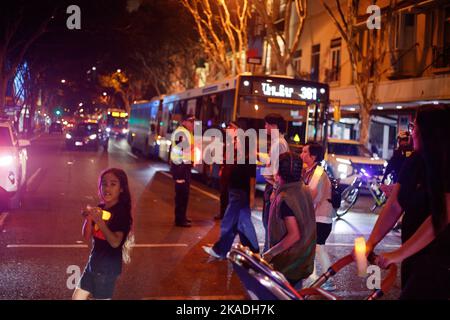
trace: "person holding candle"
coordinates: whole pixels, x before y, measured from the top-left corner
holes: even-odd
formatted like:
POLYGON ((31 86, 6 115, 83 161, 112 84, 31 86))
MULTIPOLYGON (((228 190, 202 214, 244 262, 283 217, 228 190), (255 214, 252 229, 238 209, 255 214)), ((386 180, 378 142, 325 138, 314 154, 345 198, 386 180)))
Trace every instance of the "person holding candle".
POLYGON ((131 246, 134 241, 132 226, 133 220, 131 210, 131 198, 127 175, 122 169, 110 168, 101 173, 98 186, 101 203, 98 207, 88 207, 81 213, 85 220, 81 231, 86 241, 92 241, 92 249, 85 269, 79 283, 72 296, 72 300, 86 300, 91 296, 95 299, 112 299, 117 279, 122 272, 122 262, 129 263, 131 246))
POLYGON ((394 186, 393 191, 381 213, 367 242, 367 253, 371 252, 375 247, 391 229, 404 210, 402 230, 402 246, 395 251, 381 254, 377 260, 377 264, 384 268, 393 263, 401 263, 401 280, 402 290, 400 299, 441 299, 448 300, 450 296, 450 181, 449 159, 450 151, 449 137, 450 109, 448 105, 422 106, 418 111, 415 121, 411 124, 414 152, 405 162, 400 173, 398 182, 394 186))

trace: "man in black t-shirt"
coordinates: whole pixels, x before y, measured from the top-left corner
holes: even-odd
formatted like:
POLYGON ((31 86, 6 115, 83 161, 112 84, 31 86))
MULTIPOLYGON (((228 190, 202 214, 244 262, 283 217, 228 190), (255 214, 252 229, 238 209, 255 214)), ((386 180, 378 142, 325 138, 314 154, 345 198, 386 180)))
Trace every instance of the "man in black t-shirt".
POLYGON ((254 202, 255 179, 256 175, 256 164, 249 164, 248 153, 244 164, 235 163, 231 170, 229 184, 229 202, 221 224, 221 230, 220 239, 215 243, 213 247, 203 246, 203 249, 210 255, 215 258, 224 259, 231 248, 236 234, 239 234, 240 240, 243 245, 249 247, 254 253, 259 253, 259 247, 255 229, 251 219, 251 208, 254 202))
POLYGON ((236 139, 237 130, 239 129, 239 125, 235 122, 231 121, 227 127, 225 132, 226 140, 224 144, 223 153, 224 157, 223 162, 220 169, 220 177, 219 181, 220 185, 220 209, 219 213, 213 219, 219 220, 223 219, 228 203, 229 194, 228 192, 231 172, 233 168, 232 159, 230 157, 234 156, 237 153, 236 148, 236 144, 234 140, 236 139), (234 153, 232 155, 229 149, 234 149, 234 153))

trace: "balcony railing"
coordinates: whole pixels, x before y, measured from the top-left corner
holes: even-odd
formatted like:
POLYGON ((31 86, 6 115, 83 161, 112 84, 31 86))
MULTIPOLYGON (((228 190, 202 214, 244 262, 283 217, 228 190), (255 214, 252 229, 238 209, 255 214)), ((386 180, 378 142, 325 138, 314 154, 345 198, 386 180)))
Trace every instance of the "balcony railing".
POLYGON ((446 47, 433 47, 433 65, 434 69, 450 69, 450 46, 446 47))

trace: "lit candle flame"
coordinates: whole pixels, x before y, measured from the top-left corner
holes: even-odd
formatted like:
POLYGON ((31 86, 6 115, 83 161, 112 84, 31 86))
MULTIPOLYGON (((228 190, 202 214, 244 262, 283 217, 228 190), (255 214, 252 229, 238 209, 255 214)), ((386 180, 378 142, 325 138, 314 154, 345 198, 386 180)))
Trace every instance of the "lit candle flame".
POLYGON ((357 268, 358 272, 358 276, 363 277, 364 277, 368 274, 366 272, 367 268, 366 247, 365 239, 363 237, 359 237, 355 239, 355 250, 354 248, 355 253, 357 268))

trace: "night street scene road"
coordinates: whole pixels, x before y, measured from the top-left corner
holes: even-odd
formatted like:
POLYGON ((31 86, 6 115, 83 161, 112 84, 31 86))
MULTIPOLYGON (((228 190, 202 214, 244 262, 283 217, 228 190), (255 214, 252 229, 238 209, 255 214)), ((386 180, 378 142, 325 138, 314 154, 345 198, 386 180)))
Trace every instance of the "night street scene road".
POLYGON ((358 303, 362 300, 409 301, 450 300, 450 2, 437 0, 271 0, 109 0, 37 1, 1 1, 0 58, 0 300, 144 300, 151 304, 166 303, 172 316, 214 317, 252 315, 279 318, 293 305, 313 303, 327 304, 358 303), (313 300, 285 304, 282 300, 313 300))

